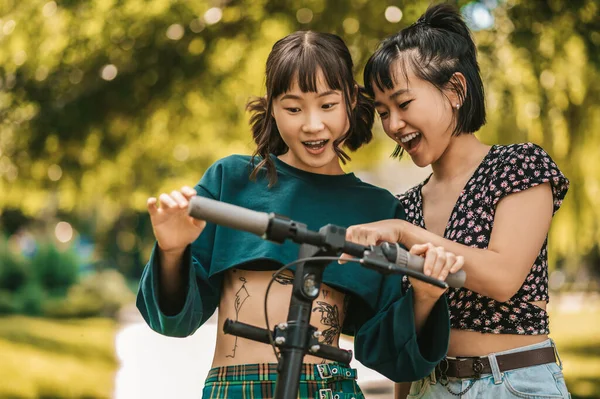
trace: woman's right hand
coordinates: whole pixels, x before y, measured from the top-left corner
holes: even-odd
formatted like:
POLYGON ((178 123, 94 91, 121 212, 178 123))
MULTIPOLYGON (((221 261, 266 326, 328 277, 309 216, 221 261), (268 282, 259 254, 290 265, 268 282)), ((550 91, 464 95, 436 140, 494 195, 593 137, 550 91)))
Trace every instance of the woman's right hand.
MULTIPOLYGON (((416 244, 411 247, 410 254, 424 257, 424 262, 423 273, 428 276, 435 278, 441 281, 445 281, 448 275, 460 271, 464 265, 464 256, 458 256, 442 247, 437 247, 430 243, 424 244, 416 244)), ((430 299, 435 301, 447 290, 432 285, 428 283, 409 277, 409 280, 414 290, 414 294, 422 300, 426 300, 430 299)))
POLYGON ((177 254, 182 254, 187 246, 198 238, 207 223, 201 220, 195 219, 188 215, 187 209, 190 199, 196 195, 196 190, 185 185, 180 191, 174 190, 170 194, 162 193, 158 199, 152 197, 147 200, 147 206, 150 216, 154 234, 160 248, 164 253, 177 254))

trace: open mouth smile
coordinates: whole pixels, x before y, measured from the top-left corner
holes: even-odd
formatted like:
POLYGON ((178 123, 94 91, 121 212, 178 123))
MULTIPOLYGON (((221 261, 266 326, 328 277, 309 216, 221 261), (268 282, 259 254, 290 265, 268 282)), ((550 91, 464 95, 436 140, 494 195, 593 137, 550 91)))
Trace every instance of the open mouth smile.
POLYGON ((400 144, 406 151, 410 153, 415 151, 420 142, 423 135, 419 132, 410 133, 401 135, 395 135, 396 141, 400 143, 400 144))
POLYGON ((320 154, 324 151, 326 146, 329 141, 329 139, 323 139, 325 140, 321 140, 303 141, 302 143, 305 147, 309 153, 316 155, 320 154))

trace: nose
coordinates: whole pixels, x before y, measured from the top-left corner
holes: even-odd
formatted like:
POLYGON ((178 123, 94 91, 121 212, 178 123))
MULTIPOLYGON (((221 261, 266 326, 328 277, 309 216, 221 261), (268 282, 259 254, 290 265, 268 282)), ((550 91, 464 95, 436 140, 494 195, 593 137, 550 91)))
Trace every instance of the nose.
POLYGON ((306 133, 315 133, 320 131, 324 129, 324 125, 322 120, 318 112, 310 112, 306 114, 306 118, 302 126, 302 131, 306 133))
POLYGON ((389 130, 388 134, 395 134, 399 132, 407 125, 406 123, 400 114, 396 112, 392 112, 394 113, 390 113, 389 118, 389 126, 388 124, 389 130))

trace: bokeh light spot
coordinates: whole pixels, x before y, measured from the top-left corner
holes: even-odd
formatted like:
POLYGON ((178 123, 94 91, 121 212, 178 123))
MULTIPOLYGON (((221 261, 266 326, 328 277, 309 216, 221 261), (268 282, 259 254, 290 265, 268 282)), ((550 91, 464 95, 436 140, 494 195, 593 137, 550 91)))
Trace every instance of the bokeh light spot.
POLYGON ((117 74, 118 74, 118 70, 116 66, 112 64, 107 64, 101 69, 101 73, 100 74, 101 78, 107 81, 111 81, 116 78, 117 74))
POLYGON ((76 84, 80 83, 83 78, 84 72, 79 69, 74 69, 69 75, 69 80, 72 84, 76 84))
POLYGON ((16 26, 16 22, 13 20, 8 20, 4 25, 2 29, 2 32, 6 35, 10 35, 14 30, 16 26))
POLYGON ((302 8, 297 11, 296 16, 298 22, 302 24, 306 24, 311 22, 313 18, 313 13, 311 9, 307 8, 302 8))
POLYGON ((547 89, 551 89, 555 84, 556 80, 555 76, 552 72, 548 70, 545 70, 541 73, 540 78, 540 82, 543 87, 547 89))
POLYGON ((174 148, 173 153, 173 157, 177 160, 183 162, 187 160, 189 156, 189 148, 187 145, 179 144, 174 148))
POLYGON ((191 31, 195 33, 198 33, 205 29, 205 24, 201 19, 197 18, 191 21, 189 25, 191 31))
POLYGON ((531 119, 535 119, 539 117, 540 115, 540 108, 538 104, 534 102, 530 102, 525 105, 525 112, 527 116, 531 119))
POLYGON ((46 79, 48 75, 48 68, 44 66, 41 66, 37 68, 35 74, 35 79, 38 81, 42 81, 46 79))
POLYGON ((50 1, 45 4, 42 9, 42 13, 45 17, 49 17, 54 16, 57 10, 57 5, 55 1, 50 1))
POLYGON ((494 24, 494 18, 487 6, 481 3, 476 2, 472 2, 464 6, 461 11, 469 27, 470 28, 475 31, 490 29, 494 24))
POLYGON ((192 54, 194 55, 198 55, 202 53, 205 49, 205 43, 203 39, 199 38, 194 38, 190 43, 188 47, 188 51, 192 54))
POLYGON ((16 52, 13 58, 14 63, 18 66, 20 66, 24 64, 27 59, 27 53, 23 50, 16 52))
POLYGON ((210 25, 218 23, 221 20, 222 16, 222 11, 221 9, 217 7, 213 7, 206 11, 204 15, 204 19, 207 24, 210 25))
POLYGON ((403 13, 401 9, 395 6, 390 6, 386 8, 385 13, 385 17, 388 22, 395 23, 399 22, 402 18, 403 17, 403 13))
POLYGON ((184 27, 180 24, 173 24, 168 27, 168 28, 166 32, 166 36, 170 39, 175 41, 179 40, 183 37, 185 32, 184 27))
POLYGON ((62 170, 60 166, 56 164, 52 164, 48 169, 48 176, 50 180, 54 181, 58 181, 62 176, 62 170))
POLYGON ((360 24, 358 20, 354 18, 346 18, 343 22, 343 28, 346 34, 353 34, 357 33, 360 27, 360 24))
POLYGON ((73 235, 73 230, 72 226, 68 223, 63 221, 58 223, 57 224, 55 228, 55 235, 58 241, 65 243, 69 242, 72 239, 73 235))

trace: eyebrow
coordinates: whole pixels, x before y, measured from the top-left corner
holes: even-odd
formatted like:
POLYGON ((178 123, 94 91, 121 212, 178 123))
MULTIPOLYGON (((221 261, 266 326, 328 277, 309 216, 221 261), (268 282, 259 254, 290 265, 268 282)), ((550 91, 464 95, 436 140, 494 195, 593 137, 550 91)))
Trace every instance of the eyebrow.
MULTIPOLYGON (((330 95, 338 95, 340 94, 336 91, 334 90, 331 90, 317 94, 319 98, 324 97, 330 95)), ((286 99, 301 100, 301 97, 293 94, 286 94, 279 100, 282 101, 286 99)))
MULTIPOLYGON (((411 89, 399 89, 390 95, 388 99, 393 100, 400 96, 401 95, 411 91, 409 90, 411 89)), ((379 106, 384 105, 380 102, 375 101, 374 104, 376 107, 379 106)))

